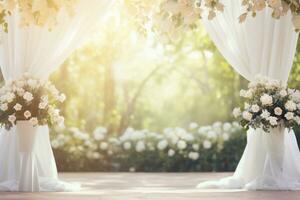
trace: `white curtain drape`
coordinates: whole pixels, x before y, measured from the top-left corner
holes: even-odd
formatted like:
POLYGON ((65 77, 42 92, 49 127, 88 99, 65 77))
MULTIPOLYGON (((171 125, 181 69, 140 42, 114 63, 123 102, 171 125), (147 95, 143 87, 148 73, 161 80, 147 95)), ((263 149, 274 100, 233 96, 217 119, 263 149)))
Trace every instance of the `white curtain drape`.
MULTIPOLYGON (((291 13, 277 21, 271 17, 271 10, 268 8, 258 13, 256 18, 249 17, 244 24, 238 23, 238 18, 244 11, 240 3, 235 0, 222 0, 226 8, 224 13, 218 15, 215 20, 210 21, 203 18, 203 23, 209 35, 220 52, 236 71, 248 80, 253 81, 256 75, 261 75, 286 82, 288 78, 292 65, 295 53, 298 35, 294 30, 291 20, 291 13)), ((266 189, 278 190, 283 189, 285 190, 300 189, 300 155, 294 132, 285 131, 282 143, 282 150, 284 153, 284 158, 283 167, 279 166, 271 159, 272 150, 269 145, 276 145, 279 141, 260 130, 256 130, 250 129, 247 134, 247 145, 237 168, 233 176, 217 181, 210 181, 198 184, 198 188, 244 188, 253 190, 266 189)))
MULTIPOLYGON (((58 21, 58 25, 54 27, 51 31, 44 27, 31 26, 29 27, 19 27, 20 21, 18 12, 14 12, 8 19, 8 25, 9 29, 8 33, 1 32, 0 55, 0 65, 5 81, 14 80, 26 72, 37 77, 46 79, 51 73, 61 65, 64 61, 83 41, 86 35, 90 33, 94 26, 98 24, 103 18, 114 1, 112 0, 80 0, 76 6, 74 16, 70 18, 66 13, 61 12, 58 21)), ((50 143, 49 136, 49 131, 47 126, 39 127, 34 161, 36 165, 40 179, 40 186, 42 191, 66 191, 76 189, 73 185, 61 182, 57 179, 57 172, 56 165, 50 143)), ((18 148, 18 136, 14 127, 11 131, 0 130, 0 191, 17 191, 20 173, 20 156, 18 148)))

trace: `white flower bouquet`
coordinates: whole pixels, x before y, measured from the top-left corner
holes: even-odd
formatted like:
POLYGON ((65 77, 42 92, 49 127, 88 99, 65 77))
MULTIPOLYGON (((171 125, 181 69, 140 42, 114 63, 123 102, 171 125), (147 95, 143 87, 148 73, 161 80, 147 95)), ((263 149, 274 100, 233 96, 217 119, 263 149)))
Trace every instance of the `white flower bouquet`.
POLYGON ((300 91, 293 89, 288 89, 286 85, 281 83, 280 81, 269 79, 262 77, 256 79, 256 81, 249 83, 248 90, 241 90, 239 95, 245 98, 245 103, 243 108, 234 108, 233 113, 234 117, 237 118, 241 125, 247 129, 250 127, 255 129, 260 128, 267 132, 269 132, 271 128, 282 127, 288 128, 290 129, 300 124, 300 91))
POLYGON ((24 74, 19 80, 11 81, 4 86, 0 90, 0 124, 8 130, 12 128, 18 121, 29 121, 33 126, 42 125, 55 125, 53 124, 63 125, 64 119, 60 114, 57 108, 57 104, 64 102, 66 96, 58 91, 55 86, 48 81, 44 81, 30 76, 28 74, 24 74))

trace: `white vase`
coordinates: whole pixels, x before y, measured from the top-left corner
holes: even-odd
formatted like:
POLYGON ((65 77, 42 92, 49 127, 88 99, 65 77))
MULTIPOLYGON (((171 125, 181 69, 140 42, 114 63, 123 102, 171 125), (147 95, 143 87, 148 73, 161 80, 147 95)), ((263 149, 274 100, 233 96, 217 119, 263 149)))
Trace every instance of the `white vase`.
POLYGON ((21 161, 20 162, 20 170, 19 187, 19 191, 24 192, 40 192, 38 173, 35 161, 35 153, 34 155, 35 144, 37 136, 37 132, 38 126, 34 127, 29 121, 18 121, 16 125, 16 129, 19 137, 19 149, 21 161))
POLYGON ((266 147, 268 159, 268 163, 269 167, 270 168, 272 173, 271 175, 274 176, 279 176, 282 174, 283 168, 285 150, 284 146, 285 144, 285 140, 284 142, 285 134, 284 136, 285 131, 285 127, 281 126, 280 127, 272 128, 269 133, 265 133, 266 137, 266 147))
POLYGON ((292 20, 294 27, 296 30, 300 30, 300 15, 298 14, 294 14, 292 18, 292 20))

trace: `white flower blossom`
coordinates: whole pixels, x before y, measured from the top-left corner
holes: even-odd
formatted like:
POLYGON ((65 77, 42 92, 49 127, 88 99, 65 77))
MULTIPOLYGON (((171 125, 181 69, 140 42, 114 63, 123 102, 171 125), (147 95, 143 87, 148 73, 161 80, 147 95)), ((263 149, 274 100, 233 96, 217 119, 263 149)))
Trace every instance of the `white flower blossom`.
POLYGON ((192 129, 196 129, 198 126, 199 125, 195 122, 191 122, 193 123, 190 123, 189 128, 192 129))
POLYGON ((28 92, 25 92, 23 96, 24 99, 28 102, 29 102, 33 100, 33 96, 32 93, 28 92))
POLYGON ((199 144, 193 144, 192 147, 195 151, 198 151, 199 149, 199 144))
POLYGON ((192 160, 197 160, 199 157, 199 153, 197 152, 190 152, 188 155, 188 157, 192 160))
POLYGON ((160 150, 165 150, 163 149, 167 148, 168 144, 167 140, 163 140, 159 141, 159 143, 157 144, 157 148, 160 150))
POLYGON ((10 123, 11 121, 11 125, 12 123, 13 125, 16 120, 16 116, 14 115, 9 115, 8 120, 10 123))
POLYGON ((34 126, 38 125, 38 119, 35 117, 33 117, 28 121, 34 126))
POLYGON ((255 104, 251 106, 251 108, 252 112, 256 113, 259 112, 260 108, 257 104, 255 104))
POLYGON ((123 144, 123 148, 126 150, 127 150, 131 149, 131 143, 130 142, 126 142, 123 144))
POLYGON ((13 107, 16 111, 20 111, 22 109, 22 105, 18 103, 13 107))
POLYGON ((8 104, 6 103, 2 104, 1 104, 0 108, 3 112, 4 111, 8 110, 8 104))
POLYGON ((283 112, 281 108, 280 107, 276 107, 274 110, 275 115, 279 116, 282 115, 282 111, 283 112))
POLYGON ((288 95, 286 94, 288 94, 286 90, 281 90, 279 93, 281 97, 284 97, 288 95))
POLYGON ((186 142, 183 140, 179 140, 177 144, 178 149, 182 150, 186 148, 187 146, 186 142))
POLYGON ((270 115, 270 114, 267 110, 263 110, 261 115, 260 115, 263 119, 267 119, 270 115))
POLYGON ((296 103, 300 103, 300 91, 296 90, 292 95, 292 100, 296 103))
POLYGON ((31 116, 31 112, 27 110, 27 111, 24 112, 24 115, 26 119, 30 118, 31 116))
POLYGON ((109 145, 105 142, 101 142, 100 145, 100 149, 103 150, 107 150, 108 146, 109 145))
POLYGON ((295 104, 296 103, 291 100, 290 100, 286 102, 285 107, 288 111, 295 111, 297 109, 297 105, 295 104))
POLYGON ((287 120, 292 120, 294 117, 294 113, 292 112, 288 112, 284 115, 287 120))
POLYGON ((261 96, 260 100, 263 106, 264 105, 272 105, 273 104, 273 100, 272 96, 268 95, 269 94, 265 94, 261 96))
POLYGON ((246 111, 244 111, 243 114, 242 114, 244 119, 248 121, 250 121, 251 120, 253 116, 250 112, 246 111))
POLYGON ((169 149, 168 152, 168 156, 171 157, 175 155, 175 151, 173 149, 169 149))
POLYGON ((205 149, 210 149, 212 147, 212 143, 208 140, 204 140, 203 143, 204 150, 205 149))
POLYGON ((146 148, 144 141, 141 141, 141 140, 137 142, 136 147, 136 151, 139 152, 143 152, 146 148))
POLYGON ((278 124, 277 119, 277 117, 270 116, 268 119, 268 120, 272 126, 274 126, 278 124))
POLYGON ((241 114, 241 109, 239 108, 234 108, 233 112, 233 116, 236 118, 240 116, 241 114))

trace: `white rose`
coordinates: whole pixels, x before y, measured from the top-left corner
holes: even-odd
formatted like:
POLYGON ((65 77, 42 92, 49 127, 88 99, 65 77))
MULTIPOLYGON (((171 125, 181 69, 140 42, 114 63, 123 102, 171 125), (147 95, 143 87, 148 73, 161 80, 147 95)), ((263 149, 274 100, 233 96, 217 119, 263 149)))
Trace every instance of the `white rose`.
POLYGON ((178 149, 182 150, 186 148, 187 146, 186 142, 183 140, 179 140, 177 144, 178 149))
POLYGON ((270 114, 267 110, 263 110, 261 115, 260 115, 263 119, 267 119, 270 115, 270 114))
POLYGON ((267 94, 265 94, 261 96, 260 100, 263 106, 264 105, 272 105, 273 104, 273 100, 271 96, 267 94))
POLYGON ((236 118, 238 118, 241 114, 241 109, 239 108, 234 108, 233 112, 233 116, 236 118))
POLYGON ((290 112, 288 112, 284 115, 287 120, 292 120, 294 117, 294 113, 290 112))
POLYGON ((130 142, 126 142, 123 144, 123 148, 126 150, 127 150, 131 149, 131 143, 130 142))
POLYGON ((2 104, 1 104, 0 108, 2 111, 6 111, 8 108, 8 104, 6 103, 2 104))
POLYGON ((30 116, 31 118, 31 112, 27 110, 27 111, 24 112, 24 115, 27 120, 30 116))
POLYGON ((278 124, 277 122, 277 118, 276 117, 272 117, 272 116, 268 118, 268 120, 272 126, 274 126, 278 124))
POLYGON ((34 126, 36 126, 38 123, 38 119, 35 117, 32 118, 28 121, 34 126))
POLYGON ((8 119, 9 123, 10 121, 13 125, 16 120, 16 116, 14 115, 9 115, 8 119))
POLYGON ((299 126, 300 124, 300 117, 299 116, 295 116, 297 117, 294 117, 294 119, 299 126))
POLYGON ((250 112, 246 111, 244 111, 243 114, 243 118, 248 121, 252 121, 251 120, 253 116, 250 112))
POLYGON ((175 151, 173 149, 169 149, 168 154, 169 157, 171 157, 175 155, 175 151))
POLYGON ((295 92, 295 93, 292 94, 292 100, 297 103, 300 103, 300 93, 297 89, 295 92))
POLYGON ((281 97, 285 97, 287 95, 287 91, 285 90, 281 90, 279 93, 281 97))
POLYGON ((253 105, 251 106, 251 110, 255 113, 259 112, 260 108, 256 103, 255 105, 253 105))
POLYGON ((22 109, 22 105, 18 103, 14 106, 14 108, 16 111, 20 111, 22 109))
POLYGON ((290 100, 286 102, 285 107, 288 111, 295 111, 297 109, 297 105, 291 100, 290 100))
POLYGON ((282 113, 283 112, 281 108, 280 107, 276 107, 274 110, 275 115, 280 116, 282 113))
POLYGON ((190 152, 188 155, 188 157, 192 160, 197 160, 199 157, 199 153, 197 152, 190 152))
POLYGON ((203 145, 204 149, 210 149, 212 147, 212 143, 208 140, 204 140, 203 145))
POLYGON ((29 102, 33 100, 33 97, 32 93, 28 92, 25 92, 23 96, 24 99, 29 102))
POLYGON ((157 148, 160 150, 164 150, 168 145, 168 144, 167 140, 163 140, 159 141, 159 143, 157 144, 157 148))
POLYGON ((100 149, 102 150, 106 150, 108 148, 108 144, 105 142, 101 142, 100 145, 100 149))

